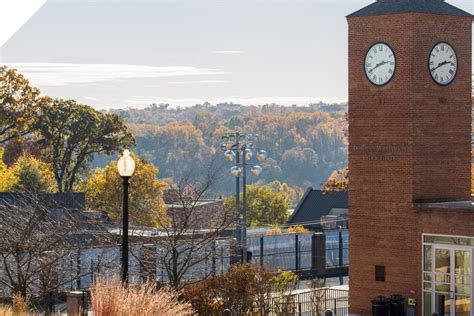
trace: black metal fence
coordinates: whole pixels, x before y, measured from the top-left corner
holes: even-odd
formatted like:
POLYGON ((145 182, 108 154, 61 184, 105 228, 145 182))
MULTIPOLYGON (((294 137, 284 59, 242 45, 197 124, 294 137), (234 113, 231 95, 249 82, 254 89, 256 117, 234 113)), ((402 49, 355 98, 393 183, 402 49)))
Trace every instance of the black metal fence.
MULTIPOLYGON (((271 270, 281 269, 282 270, 294 270, 292 271, 304 270, 313 268, 313 264, 312 260, 313 256, 312 240, 313 232, 308 233, 290 234, 286 234, 269 236, 265 235, 261 236, 249 236, 247 240, 247 250, 252 253, 252 262, 271 270)), ((348 230, 339 230, 335 231, 329 231, 325 232, 326 244, 326 267, 343 266, 348 266, 348 253, 349 249, 348 240, 348 230)))
MULTIPOLYGON (((284 315, 306 316, 317 315, 324 313, 324 311, 329 310, 333 311, 333 315, 344 316, 349 314, 348 294, 348 290, 343 290, 327 288, 319 288, 288 295, 283 298, 275 297, 272 299, 269 316, 284 315)), ((253 314, 255 315, 263 314, 257 310, 253 314)))

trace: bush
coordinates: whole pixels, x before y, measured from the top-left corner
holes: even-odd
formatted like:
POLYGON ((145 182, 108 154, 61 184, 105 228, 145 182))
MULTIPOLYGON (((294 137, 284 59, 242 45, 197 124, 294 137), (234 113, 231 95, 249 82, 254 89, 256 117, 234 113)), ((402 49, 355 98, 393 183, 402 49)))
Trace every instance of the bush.
POLYGON ((294 306, 291 301, 288 301, 289 294, 291 294, 291 291, 298 282, 298 278, 296 274, 291 271, 283 271, 279 270, 277 275, 271 278, 270 281, 274 287, 274 291, 276 295, 273 297, 275 309, 278 315, 283 314, 281 315, 290 314, 294 314, 294 311, 290 308, 294 306))
MULTIPOLYGON (((234 314, 239 315, 248 314, 256 310, 262 315, 266 315, 270 313, 274 307, 272 303, 280 303, 283 299, 276 300, 271 297, 277 294, 277 296, 290 294, 288 291, 294 286, 298 279, 292 272, 279 272, 276 274, 268 270, 260 268, 251 264, 238 264, 231 266, 229 271, 219 276, 211 278, 186 286, 182 292, 183 297, 191 303, 196 312, 200 315, 222 315, 223 309, 230 309, 234 314)), ((276 306, 276 312, 281 308, 276 306)))
POLYGON ((267 229, 266 235, 270 236, 281 235, 282 233, 282 231, 280 227, 273 227, 268 230, 267 229))
POLYGON ((109 282, 97 282, 91 292, 91 301, 93 310, 95 316, 120 316, 124 315, 131 316, 144 316, 193 315, 194 313, 190 304, 178 300, 178 294, 169 289, 163 289, 157 292, 154 283, 147 283, 136 286, 131 286, 128 288, 123 287, 119 281, 114 280, 109 282))
POLYGON ((303 226, 301 225, 294 225, 296 226, 292 226, 288 227, 288 233, 306 233, 310 231, 303 226))

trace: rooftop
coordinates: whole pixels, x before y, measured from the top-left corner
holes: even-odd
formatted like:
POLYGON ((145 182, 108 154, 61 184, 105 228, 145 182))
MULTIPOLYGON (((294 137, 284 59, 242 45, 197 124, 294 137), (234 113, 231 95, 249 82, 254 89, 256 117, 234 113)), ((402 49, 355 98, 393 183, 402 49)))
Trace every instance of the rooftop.
POLYGON ((348 205, 348 192, 336 192, 326 193, 321 190, 316 190, 312 188, 308 188, 289 219, 287 223, 290 224, 316 225, 321 221, 321 217, 329 215, 332 211, 338 215, 346 212, 348 205))
POLYGON ((349 17, 370 16, 387 14, 408 13, 425 13, 472 17, 471 14, 454 6, 447 3, 443 0, 377 0, 377 1, 347 16, 349 17))

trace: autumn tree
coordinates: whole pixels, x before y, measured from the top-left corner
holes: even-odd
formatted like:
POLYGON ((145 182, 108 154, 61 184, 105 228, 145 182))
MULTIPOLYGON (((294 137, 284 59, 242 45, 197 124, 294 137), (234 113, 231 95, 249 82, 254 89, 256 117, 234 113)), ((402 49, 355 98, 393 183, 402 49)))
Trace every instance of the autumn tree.
POLYGON ((38 143, 38 135, 34 134, 29 135, 24 137, 20 137, 14 138, 5 143, 3 149, 4 147, 3 161, 6 165, 11 166, 18 160, 20 156, 26 155, 41 159, 41 149, 38 143))
POLYGON ((175 180, 179 181, 179 178, 184 175, 193 177, 206 172, 207 164, 210 159, 211 153, 210 148, 206 145, 201 131, 189 122, 175 123, 157 127, 153 132, 140 139, 138 146, 141 149, 136 152, 141 155, 146 153, 148 157, 152 157, 152 162, 161 168, 163 177, 168 177, 173 176, 175 180))
MULTIPOLYGON (((275 192, 269 185, 252 184, 247 186, 247 225, 251 226, 272 225, 280 225, 286 222, 288 215, 288 211, 290 204, 288 197, 285 193, 275 192)), ((235 198, 231 197, 226 200, 226 207, 230 209, 235 209, 235 198)))
POLYGON ((0 168, 0 174, 4 179, 2 182, 1 187, 2 191, 21 192, 32 192, 36 193, 45 192, 54 192, 56 188, 54 179, 54 175, 49 164, 29 155, 20 156, 20 157, 11 168, 0 168))
POLYGON ((215 135, 214 136, 215 131, 219 125, 219 123, 217 119, 216 121, 215 115, 208 112, 201 112, 196 114, 196 116, 194 120, 193 125, 200 130, 205 140, 211 140, 215 135))
POLYGON ((134 145, 135 141, 118 115, 101 113, 86 105, 79 104, 72 100, 56 99, 51 107, 44 110, 36 125, 42 136, 41 143, 46 148, 45 154, 52 162, 58 192, 72 192, 81 172, 85 170, 95 154, 103 154, 108 155, 134 145))
POLYGON ((288 181, 294 184, 305 182, 311 182, 318 177, 318 174, 321 170, 321 162, 320 158, 314 149, 310 148, 294 148, 285 152, 282 157, 282 170, 292 170, 288 175, 288 181))
POLYGON ((268 185, 274 192, 281 193, 285 194, 287 198, 287 201, 295 205, 299 202, 304 193, 304 190, 298 187, 294 187, 287 184, 288 183, 281 182, 277 180, 271 181, 268 185))
POLYGON ((323 191, 327 193, 343 191, 348 191, 349 189, 349 178, 348 176, 349 172, 348 168, 341 168, 341 169, 333 171, 333 172, 326 181, 323 186, 323 191))
POLYGON ((7 170, 8 168, 1 158, 2 158, 4 153, 4 149, 0 146, 0 192, 7 191, 8 191, 8 189, 14 181, 16 181, 13 175, 7 170))
POLYGON ((34 124, 41 109, 47 106, 51 101, 48 97, 41 97, 39 89, 30 86, 29 81, 15 70, 2 66, 0 69, 0 145, 16 137, 26 135, 34 130, 34 124))
MULTIPOLYGON (((130 181, 129 194, 130 219, 133 224, 142 226, 155 227, 166 223, 166 218, 165 207, 163 199, 163 190, 167 187, 166 183, 158 179, 158 168, 152 164, 142 160, 132 153, 136 166, 135 172, 130 181)), ((117 170, 117 161, 114 160, 103 169, 98 169, 84 182, 84 189, 86 193, 87 207, 90 209, 106 212, 112 220, 117 220, 121 218, 123 189, 122 180, 117 170)))

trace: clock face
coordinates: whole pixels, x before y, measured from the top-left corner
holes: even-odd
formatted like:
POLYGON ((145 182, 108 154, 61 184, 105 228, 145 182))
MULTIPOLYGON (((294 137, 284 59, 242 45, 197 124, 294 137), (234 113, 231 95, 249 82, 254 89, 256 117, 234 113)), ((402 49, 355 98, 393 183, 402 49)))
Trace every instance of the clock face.
POLYGON ((441 85, 447 85, 451 83, 454 79, 456 75, 457 71, 457 57, 455 52, 451 45, 444 42, 440 42, 434 46, 430 53, 429 62, 429 70, 431 76, 435 82, 441 85))
POLYGON ((377 43, 371 47, 368 51, 366 55, 365 62, 365 72, 367 77, 371 83, 378 86, 382 86, 386 84, 391 80, 394 75, 396 67, 396 59, 391 47, 384 43, 377 43))

